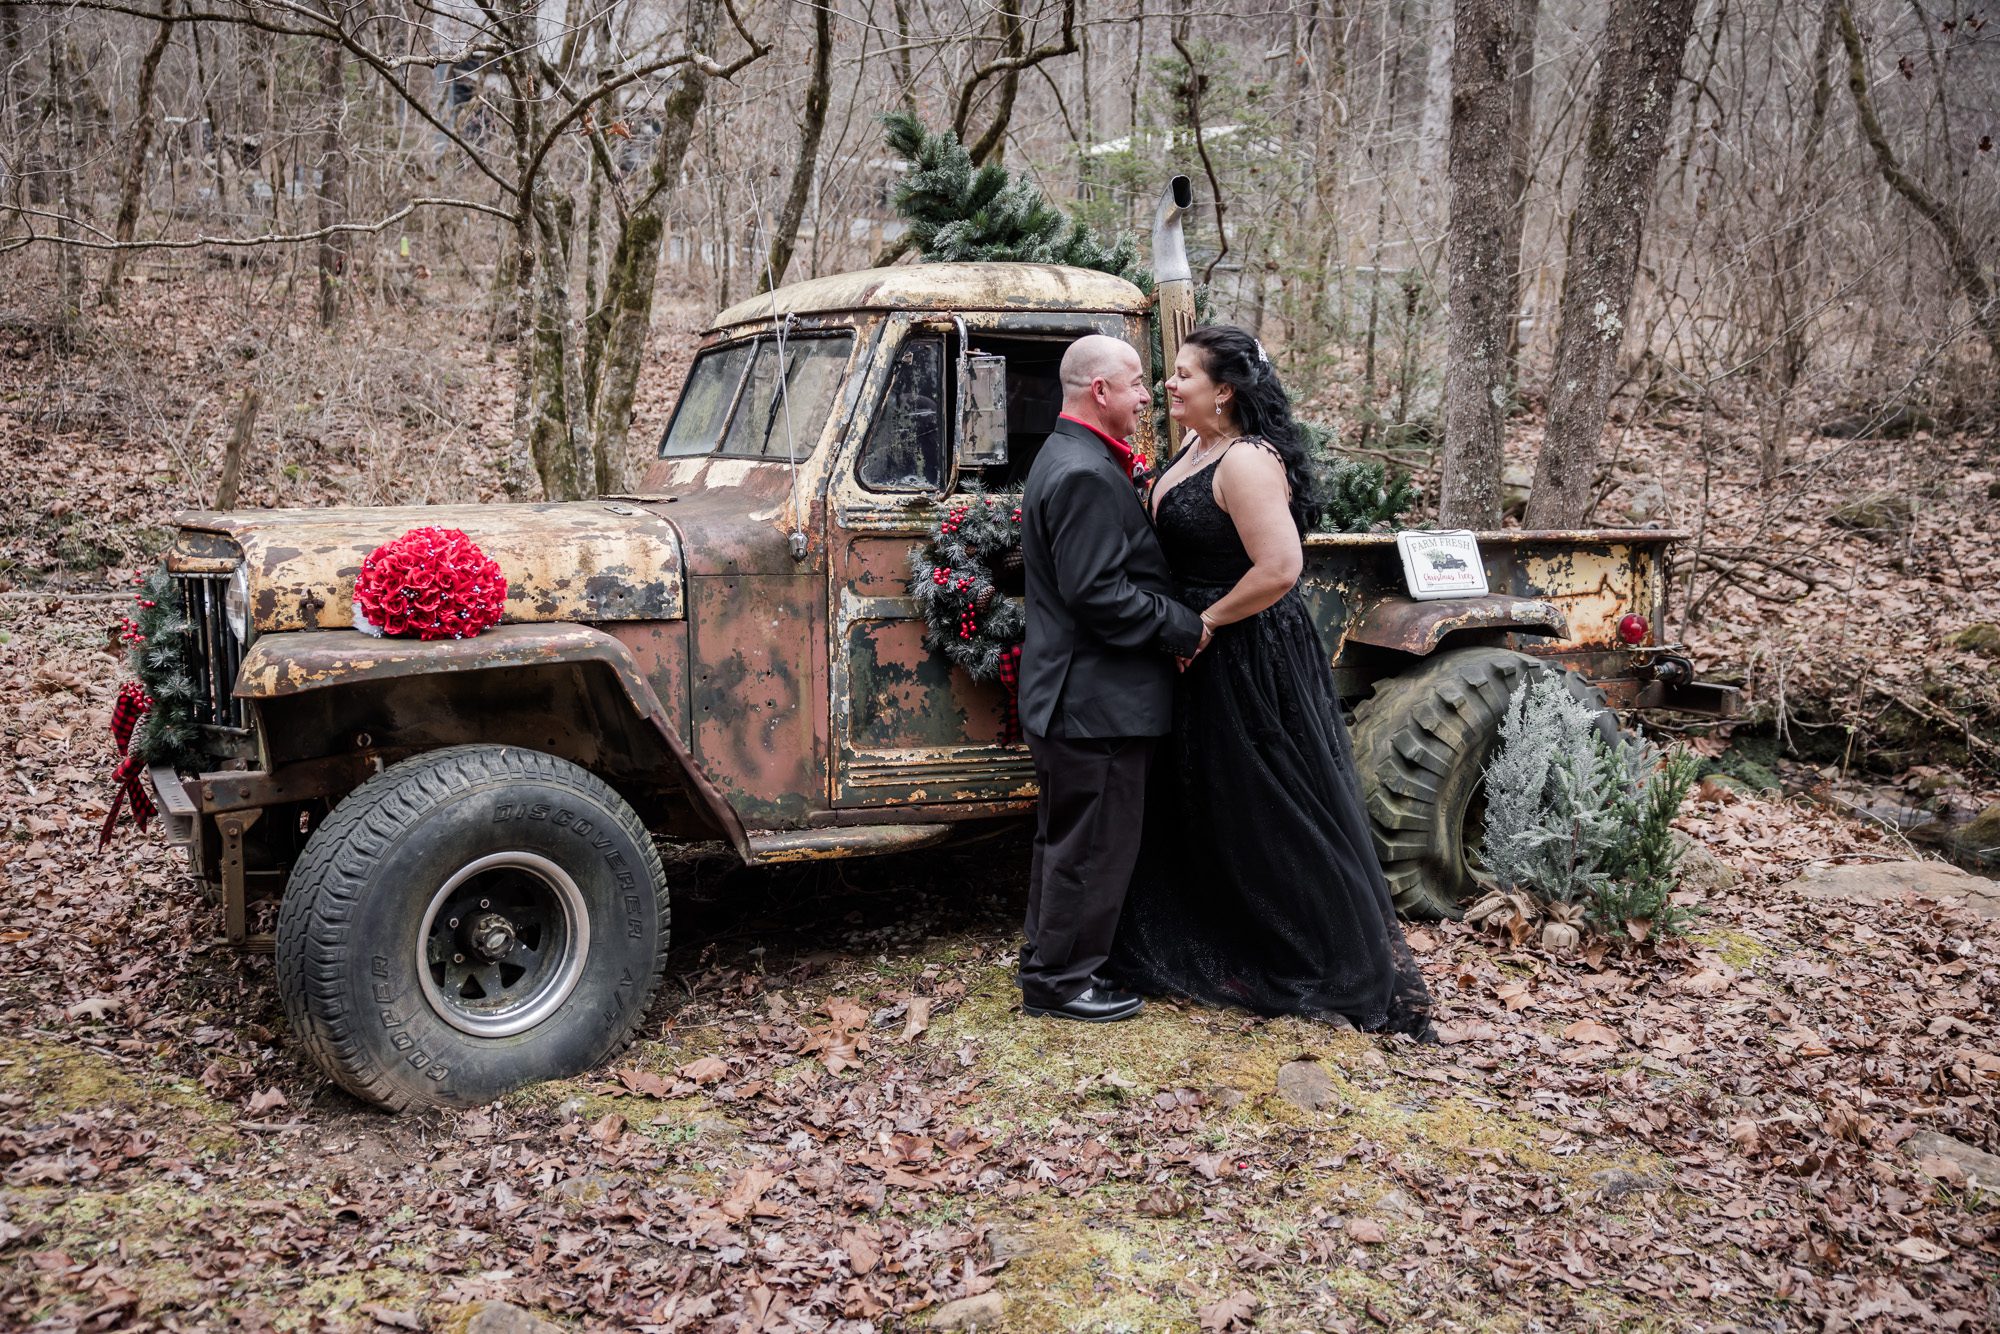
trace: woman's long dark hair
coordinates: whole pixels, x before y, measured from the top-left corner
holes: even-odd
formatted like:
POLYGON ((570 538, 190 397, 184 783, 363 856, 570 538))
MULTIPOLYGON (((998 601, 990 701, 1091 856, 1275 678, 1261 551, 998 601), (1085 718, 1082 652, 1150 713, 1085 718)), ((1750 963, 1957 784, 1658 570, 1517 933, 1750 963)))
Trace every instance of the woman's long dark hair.
POLYGON ((1235 391, 1231 406, 1234 421, 1246 437, 1256 437, 1267 443, 1282 461, 1290 488, 1290 509, 1301 534, 1317 525, 1319 515, 1314 476, 1303 432, 1294 419, 1290 400, 1257 339, 1240 327, 1209 324, 1190 331, 1182 345, 1199 349, 1205 371, 1214 382, 1229 385, 1235 391))

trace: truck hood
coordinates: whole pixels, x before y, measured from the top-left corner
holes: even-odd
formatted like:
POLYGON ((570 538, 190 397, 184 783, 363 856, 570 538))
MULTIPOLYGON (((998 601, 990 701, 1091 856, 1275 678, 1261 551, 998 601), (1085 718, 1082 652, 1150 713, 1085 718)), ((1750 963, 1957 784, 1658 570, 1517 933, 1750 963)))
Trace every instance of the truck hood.
POLYGON ((218 537, 240 548, 247 575, 251 619, 257 633, 351 627, 353 586, 363 559, 375 548, 418 526, 462 529, 500 568, 508 583, 503 619, 507 623, 572 622, 679 619, 684 613, 684 573, 680 541, 672 525, 637 505, 608 499, 583 502, 187 513, 177 520, 181 533, 168 559, 170 569, 223 574, 235 555, 218 537))

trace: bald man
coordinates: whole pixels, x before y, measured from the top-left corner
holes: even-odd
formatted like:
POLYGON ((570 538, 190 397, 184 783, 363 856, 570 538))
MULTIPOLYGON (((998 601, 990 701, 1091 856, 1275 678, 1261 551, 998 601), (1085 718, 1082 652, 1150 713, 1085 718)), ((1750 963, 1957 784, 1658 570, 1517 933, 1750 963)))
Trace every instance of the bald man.
POLYGON ((1064 411, 1030 469, 1023 502, 1022 539, 1026 568, 1026 630, 1019 675, 1019 710, 1041 790, 1019 980, 1026 1014, 1093 1022, 1130 1018, 1142 1002, 1102 977, 1139 848, 1147 770, 1158 738, 1170 731, 1175 658, 1193 656, 1206 642, 1199 615, 1171 598, 1168 566, 1131 479, 1134 454, 1127 440, 1151 399, 1138 352, 1122 340, 1091 334, 1071 345, 1061 362, 1064 411))

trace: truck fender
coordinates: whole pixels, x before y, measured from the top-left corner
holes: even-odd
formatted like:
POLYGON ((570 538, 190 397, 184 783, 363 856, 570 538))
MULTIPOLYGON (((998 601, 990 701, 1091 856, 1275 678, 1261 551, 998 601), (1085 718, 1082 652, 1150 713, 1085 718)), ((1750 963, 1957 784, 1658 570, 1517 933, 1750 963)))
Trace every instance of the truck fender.
POLYGON ((740 854, 748 857, 748 838, 734 809, 696 762, 674 727, 656 693, 622 641, 603 631, 573 623, 505 624, 470 638, 425 641, 395 638, 375 638, 354 630, 272 633, 259 636, 246 652, 233 695, 250 701, 275 700, 316 690, 424 675, 522 667, 593 666, 609 671, 640 719, 654 731, 685 776, 689 786, 713 822, 740 854))
POLYGON ((1366 608, 1346 630, 1344 640, 1421 656, 1433 653, 1454 633, 1479 630, 1513 630, 1567 640, 1570 633, 1564 612, 1547 601, 1500 594, 1420 601, 1404 597, 1387 597, 1366 608))

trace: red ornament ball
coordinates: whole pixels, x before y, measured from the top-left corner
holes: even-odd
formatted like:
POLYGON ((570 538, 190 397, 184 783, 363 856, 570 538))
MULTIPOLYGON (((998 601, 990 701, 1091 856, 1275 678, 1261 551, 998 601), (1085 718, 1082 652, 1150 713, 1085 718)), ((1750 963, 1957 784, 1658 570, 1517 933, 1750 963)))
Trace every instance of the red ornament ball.
POLYGON ((379 547, 364 559, 354 588, 355 627, 377 635, 413 637, 424 640, 471 637, 500 622, 507 584, 498 566, 461 530, 419 527, 379 547))

